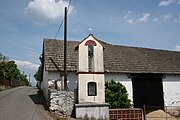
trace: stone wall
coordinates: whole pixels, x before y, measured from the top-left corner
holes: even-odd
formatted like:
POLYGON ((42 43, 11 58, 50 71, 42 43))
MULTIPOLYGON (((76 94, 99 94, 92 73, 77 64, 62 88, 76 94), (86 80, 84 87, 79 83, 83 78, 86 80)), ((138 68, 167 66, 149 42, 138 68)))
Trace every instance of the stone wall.
POLYGON ((49 110, 51 111, 55 111, 60 113, 64 115, 65 116, 72 116, 72 114, 74 106, 74 92, 65 91, 49 90, 49 110))

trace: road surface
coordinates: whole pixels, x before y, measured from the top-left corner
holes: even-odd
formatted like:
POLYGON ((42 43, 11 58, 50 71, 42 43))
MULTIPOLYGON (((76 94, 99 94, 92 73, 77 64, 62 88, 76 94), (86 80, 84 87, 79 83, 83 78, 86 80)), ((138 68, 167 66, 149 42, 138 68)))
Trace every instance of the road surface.
POLYGON ((3 91, 0 92, 0 120, 53 120, 48 114, 48 113, 43 106, 44 100, 41 94, 36 94, 38 93, 38 89, 34 87, 28 87, 22 86, 24 87, 20 87, 7 90, 3 91))

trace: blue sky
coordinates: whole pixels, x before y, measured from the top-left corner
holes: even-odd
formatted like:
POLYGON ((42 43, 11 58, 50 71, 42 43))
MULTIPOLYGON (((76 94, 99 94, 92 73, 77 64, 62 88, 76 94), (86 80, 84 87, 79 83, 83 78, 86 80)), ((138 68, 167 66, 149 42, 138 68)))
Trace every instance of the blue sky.
MULTIPOLYGON (((68 39, 82 41, 89 33, 88 28, 93 28, 92 34, 93 33, 95 37, 106 42, 113 44, 159 49, 173 50, 180 51, 180 0, 106 0, 72 0, 68 16, 68 39)), ((38 66, 40 63, 38 59, 42 50, 43 38, 54 38, 59 25, 63 18, 64 11, 64 7, 68 5, 68 0, 20 0, 0 0, 0 52, 9 57, 10 59, 15 60, 19 68, 27 74, 31 74, 32 81, 34 81, 33 75, 36 71, 38 66)), ((63 39, 63 27, 62 27, 56 39, 63 39)))

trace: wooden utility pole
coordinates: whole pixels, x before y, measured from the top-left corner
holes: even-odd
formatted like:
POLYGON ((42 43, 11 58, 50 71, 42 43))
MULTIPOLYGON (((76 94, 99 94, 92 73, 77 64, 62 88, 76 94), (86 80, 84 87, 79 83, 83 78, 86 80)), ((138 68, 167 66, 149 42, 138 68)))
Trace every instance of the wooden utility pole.
POLYGON ((64 90, 67 91, 67 7, 65 7, 65 11, 64 22, 64 90))
POLYGON ((30 76, 31 76, 29 72, 29 76, 28 87, 30 84, 30 76))

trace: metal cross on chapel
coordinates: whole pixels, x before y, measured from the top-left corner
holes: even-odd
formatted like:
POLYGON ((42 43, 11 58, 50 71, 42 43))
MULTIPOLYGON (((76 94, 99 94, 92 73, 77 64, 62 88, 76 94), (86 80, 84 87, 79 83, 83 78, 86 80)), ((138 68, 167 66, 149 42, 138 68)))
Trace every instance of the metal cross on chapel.
POLYGON ((91 35, 93 30, 91 27, 88 29, 90 33, 91 35))

